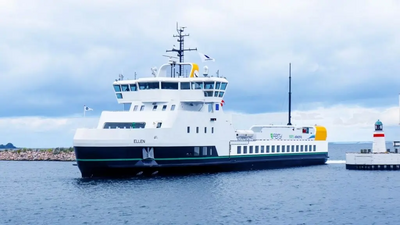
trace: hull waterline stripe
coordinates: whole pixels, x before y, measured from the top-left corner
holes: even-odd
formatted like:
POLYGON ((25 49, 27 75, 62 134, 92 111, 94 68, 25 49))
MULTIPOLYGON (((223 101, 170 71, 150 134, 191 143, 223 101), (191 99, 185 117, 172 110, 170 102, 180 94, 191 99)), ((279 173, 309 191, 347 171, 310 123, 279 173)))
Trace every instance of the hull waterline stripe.
MULTIPOLYGON (((327 154, 327 152, 323 153, 315 152, 317 153, 297 153, 277 154, 268 154, 248 155, 235 155, 227 156, 207 157, 197 157, 177 158, 155 158, 154 160, 158 161, 177 160, 193 160, 206 159, 204 160, 211 159, 219 159, 240 158, 244 158, 255 157, 253 158, 262 157, 285 156, 292 156, 313 155, 323 155, 327 154)), ((141 158, 117 158, 113 159, 76 159, 76 161, 135 161, 144 160, 141 158)))

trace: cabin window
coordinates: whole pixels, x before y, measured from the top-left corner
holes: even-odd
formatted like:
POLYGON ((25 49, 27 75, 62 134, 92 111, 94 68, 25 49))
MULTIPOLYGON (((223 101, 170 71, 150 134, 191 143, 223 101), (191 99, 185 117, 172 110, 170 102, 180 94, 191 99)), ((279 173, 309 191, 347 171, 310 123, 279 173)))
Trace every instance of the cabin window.
POLYGON ((220 91, 222 92, 219 92, 219 96, 217 97, 223 97, 224 93, 225 92, 220 91))
POLYGON ((144 90, 159 89, 159 82, 139 82, 139 88, 140 90, 144 90))
POLYGON ((116 93, 117 100, 118 99, 122 99, 123 98, 122 93, 116 93))
POLYGON ((157 109, 157 105, 154 105, 153 107, 153 111, 156 111, 157 109))
POLYGON ((253 153, 253 146, 249 146, 249 153, 253 153))
POLYGON ((192 85, 192 89, 203 89, 203 82, 193 82, 191 83, 192 85))
POLYGON ((274 153, 275 151, 275 146, 271 146, 271 152, 274 153))
POLYGON ((114 87, 115 92, 121 92, 121 89, 120 85, 113 85, 114 87))
POLYGON ((121 87, 122 91, 126 92, 127 91, 131 91, 129 89, 129 85, 121 85, 121 87))
POLYGON ((307 153, 308 149, 308 146, 306 144, 305 146, 305 150, 307 153))
POLYGON ((133 111, 137 111, 138 107, 138 105, 135 105, 133 109, 133 111))
POLYGON ((165 111, 167 109, 167 105, 163 105, 162 111, 165 111))
POLYGON ((259 153, 259 146, 255 146, 255 153, 259 153))
POLYGON ((303 152, 303 145, 300 146, 300 151, 303 152))
POLYGON ((285 146, 282 146, 282 152, 285 152, 285 146))
POLYGON ((296 152, 299 152, 299 145, 296 145, 296 152))
POLYGON ((187 133, 190 133, 190 126, 188 126, 187 129, 187 133))
POLYGON ((143 111, 145 107, 145 105, 142 105, 140 109, 140 111, 143 111))
POLYGON ((316 151, 316 145, 313 145, 313 151, 316 151))
POLYGON ((204 156, 208 155, 207 154, 207 147, 202 147, 202 151, 203 149, 202 154, 204 156))
POLYGON ((261 153, 264 153, 264 146, 261 146, 261 153))
POLYGON ((221 90, 225 90, 227 86, 227 83, 222 83, 221 86, 221 90))
POLYGON ((161 89, 168 89, 177 90, 178 88, 178 83, 174 82, 161 82, 161 89))
POLYGON ((219 93, 220 92, 216 91, 214 93, 214 97, 218 97, 219 93))
POLYGON ((157 128, 161 128, 162 124, 162 122, 158 122, 157 125, 156 129, 157 128))
POLYGON ((133 129, 144 128, 146 123, 144 122, 106 122, 103 128, 106 129, 133 129))
POLYGON ((214 127, 211 128, 211 133, 214 133, 214 127))
POLYGON ((243 146, 243 153, 246 154, 247 154, 247 146, 243 146))
POLYGON ((207 133, 207 127, 204 127, 204 133, 207 133))
POLYGON ((213 155, 213 151, 212 147, 208 147, 209 155, 212 156, 213 155))
POLYGON ((269 153, 270 151, 270 146, 266 146, 266 153, 269 153))
POLYGON ((175 105, 171 105, 171 111, 174 111, 175 107, 175 105))
POLYGON ((190 82, 181 82, 181 89, 184 90, 190 90, 190 82))
POLYGON ((216 82, 216 84, 215 89, 219 90, 221 85, 221 82, 216 82))
POLYGON ((277 152, 280 152, 280 146, 279 145, 275 147, 277 147, 277 152))
POLYGON ((194 156, 199 156, 200 154, 200 147, 194 147, 194 156))
POLYGON ((130 90, 133 91, 137 91, 137 87, 136 83, 134 84, 130 84, 130 90))
POLYGON ((214 82, 204 82, 204 89, 214 89, 214 82))
POLYGON ((241 146, 237 146, 237 154, 241 154, 241 146))
POLYGON ((309 150, 311 153, 312 149, 312 145, 309 145, 309 150))
POLYGON ((290 152, 290 146, 288 144, 286 147, 286 152, 290 152))
POLYGON ((199 127, 196 127, 196 133, 199 133, 199 127))
POLYGON ((291 152, 294 152, 294 145, 292 145, 291 148, 291 152))
POLYGON ((204 96, 207 97, 212 97, 213 95, 213 91, 204 91, 204 96))

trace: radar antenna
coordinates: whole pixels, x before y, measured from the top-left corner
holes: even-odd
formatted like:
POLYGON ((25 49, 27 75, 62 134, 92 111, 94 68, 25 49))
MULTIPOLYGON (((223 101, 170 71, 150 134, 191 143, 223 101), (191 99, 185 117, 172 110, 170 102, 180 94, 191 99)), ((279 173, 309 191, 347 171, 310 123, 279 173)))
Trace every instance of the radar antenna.
POLYGON ((289 102, 288 117, 288 124, 286 125, 292 125, 291 122, 291 93, 292 95, 291 90, 291 63, 289 63, 289 102))
MULTIPOLYGON (((166 52, 177 52, 177 56, 179 57, 179 61, 180 63, 184 62, 184 52, 187 51, 197 51, 197 48, 191 49, 192 48, 186 49, 184 47, 184 38, 185 36, 189 36, 189 34, 183 34, 184 30, 187 27, 180 27, 179 28, 178 23, 176 23, 176 28, 178 35, 173 35, 173 37, 178 37, 177 41, 180 43, 179 48, 179 49, 172 48, 171 50, 166 50, 166 52)), ((179 72, 178 76, 182 76, 183 75, 182 66, 183 65, 179 65, 179 72)))

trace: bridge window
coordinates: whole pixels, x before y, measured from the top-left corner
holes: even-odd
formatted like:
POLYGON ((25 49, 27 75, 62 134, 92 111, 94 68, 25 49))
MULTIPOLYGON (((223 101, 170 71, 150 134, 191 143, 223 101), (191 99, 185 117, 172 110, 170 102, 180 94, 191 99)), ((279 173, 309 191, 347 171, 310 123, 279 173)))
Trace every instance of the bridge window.
POLYGON ((221 90, 225 90, 227 86, 227 83, 222 83, 221 86, 221 90))
POLYGON ((261 146, 261 153, 264 153, 264 147, 266 146, 261 146))
POLYGON ((153 107, 153 111, 156 111, 157 109, 157 105, 154 105, 153 107))
POLYGON ((214 89, 214 82, 204 82, 204 89, 214 89))
POLYGON ((161 82, 161 89, 168 89, 177 90, 178 88, 178 83, 174 82, 161 82))
POLYGON ((191 82, 192 89, 203 89, 203 82, 191 82))
POLYGON ((218 97, 219 93, 220 92, 216 91, 214 93, 214 97, 218 97))
POLYGON ((106 122, 103 128, 106 129, 133 129, 144 128, 146 123, 144 122, 106 122))
POLYGON ((130 84, 130 90, 133 91, 137 91, 137 86, 135 82, 134 84, 130 84))
POLYGON ((129 85, 121 85, 121 86, 122 91, 126 92, 124 91, 131 91, 129 89, 129 85))
POLYGON ((174 111, 175 109, 175 105, 171 105, 171 111, 174 111))
POLYGON ((159 89, 159 82, 139 82, 139 88, 140 90, 144 90, 159 89))
POLYGON ((225 92, 220 91, 222 92, 219 92, 219 96, 217 97, 223 97, 224 93, 225 92))
POLYGON ((221 85, 221 82, 216 82, 216 84, 215 89, 219 90, 221 85))
POLYGON ((121 89, 120 85, 113 85, 114 87, 115 92, 121 92, 121 89))
POLYGON ((162 111, 165 111, 167 107, 167 105, 163 105, 162 111))
POLYGON ((122 99, 123 98, 122 93, 116 93, 117 99, 122 99))
POLYGON ((145 105, 142 105, 140 109, 140 111, 143 111, 145 107, 145 105))
POLYGON ((204 96, 207 97, 212 97, 213 95, 213 91, 204 91, 204 96))
POLYGON ((186 90, 190 89, 190 82, 181 82, 181 88, 182 90, 186 90))
POLYGON ((133 109, 133 111, 137 111, 138 107, 138 105, 135 105, 133 109))
POLYGON ((241 146, 237 146, 237 154, 241 154, 241 146))

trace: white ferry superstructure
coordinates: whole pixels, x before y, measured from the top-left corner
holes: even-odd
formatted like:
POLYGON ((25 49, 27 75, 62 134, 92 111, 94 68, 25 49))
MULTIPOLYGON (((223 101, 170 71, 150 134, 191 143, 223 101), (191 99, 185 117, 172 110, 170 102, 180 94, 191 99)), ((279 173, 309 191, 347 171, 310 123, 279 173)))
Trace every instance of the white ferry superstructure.
MULTIPOLYGON (((199 66, 195 63, 191 63, 170 61, 160 67, 159 71, 153 71, 153 76, 131 80, 116 80, 113 84, 116 98, 119 104, 125 104, 129 110, 125 111, 103 111, 100 118, 97 128, 91 129, 81 128, 76 131, 74 138, 74 146, 77 163, 83 177, 93 177, 164 173, 210 172, 258 169, 325 164, 328 156, 327 130, 322 126, 264 125, 255 125, 246 130, 235 130, 230 115, 224 113, 224 97, 228 89, 229 81, 224 77, 207 75, 207 70, 204 75, 199 75, 199 66)), ((178 32, 182 40, 180 50, 176 50, 179 56, 183 56, 183 28, 179 28, 178 32)))

